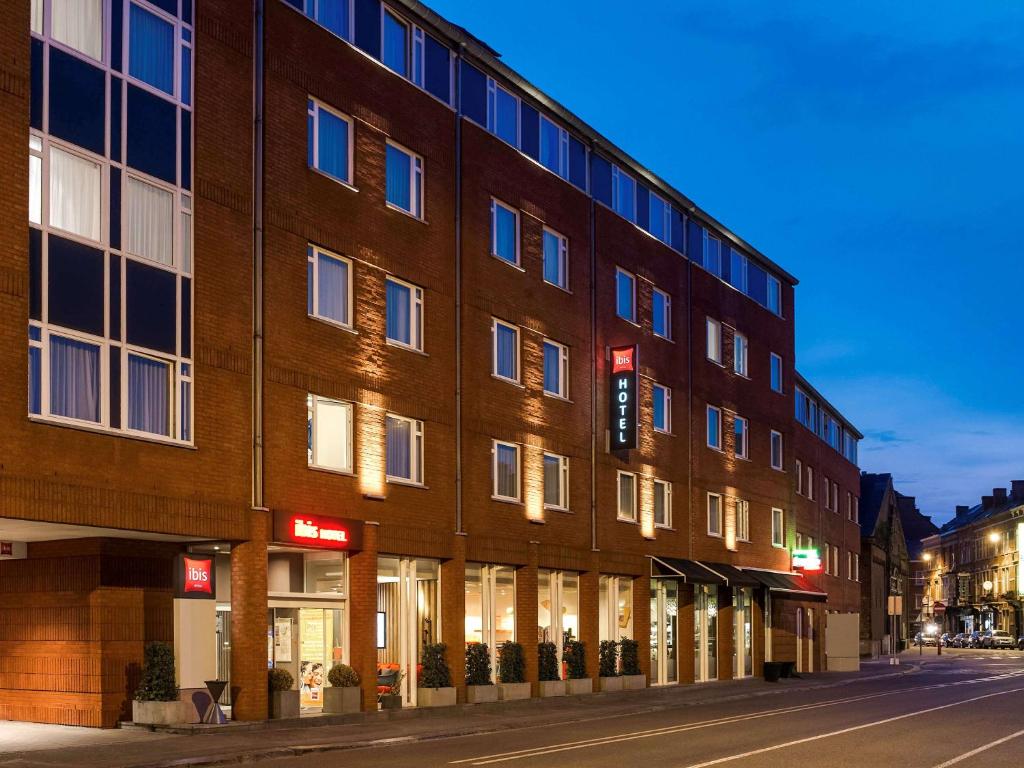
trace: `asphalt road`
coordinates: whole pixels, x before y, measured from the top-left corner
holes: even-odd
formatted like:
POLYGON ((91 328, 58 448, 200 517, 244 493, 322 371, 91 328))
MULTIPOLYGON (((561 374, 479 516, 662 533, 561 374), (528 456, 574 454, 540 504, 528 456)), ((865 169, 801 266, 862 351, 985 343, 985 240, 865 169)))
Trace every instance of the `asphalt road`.
POLYGON ((945 651, 940 661, 932 649, 930 662, 918 672, 897 676, 871 677, 834 687, 762 697, 509 730, 494 734, 464 736, 273 760, 261 764, 283 768, 342 766, 346 768, 406 768, 496 766, 500 768, 630 767, 671 768, 708 768, 719 765, 752 768, 800 767, 942 768, 979 763, 989 768, 1024 764, 1024 654, 1014 651, 945 651))

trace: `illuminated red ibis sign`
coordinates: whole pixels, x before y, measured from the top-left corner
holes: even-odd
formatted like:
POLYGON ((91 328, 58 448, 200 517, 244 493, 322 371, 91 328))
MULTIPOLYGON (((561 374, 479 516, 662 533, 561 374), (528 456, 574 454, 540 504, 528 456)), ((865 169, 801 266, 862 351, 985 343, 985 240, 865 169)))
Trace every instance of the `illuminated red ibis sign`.
POLYGON ((213 557, 188 553, 179 555, 176 562, 175 596, 180 599, 214 599, 216 595, 215 579, 216 571, 213 557))
POLYGON ((276 541, 317 548, 341 550, 357 550, 361 549, 362 529, 362 521, 327 516, 276 512, 274 520, 274 537, 276 541))
POLYGON ((637 444, 637 407, 638 383, 637 346, 632 345, 624 347, 611 347, 611 369, 609 393, 609 446, 612 451, 635 449, 637 444))

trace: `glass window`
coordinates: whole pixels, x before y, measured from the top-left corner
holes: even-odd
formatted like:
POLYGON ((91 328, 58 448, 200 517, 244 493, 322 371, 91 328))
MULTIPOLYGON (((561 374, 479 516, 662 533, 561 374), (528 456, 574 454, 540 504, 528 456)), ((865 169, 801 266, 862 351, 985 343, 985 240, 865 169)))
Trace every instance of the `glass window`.
POLYGON ((343 39, 350 40, 351 30, 350 5, 349 0, 307 0, 307 9, 311 2, 315 7, 314 12, 316 21, 343 39))
POLYGON ((174 95, 175 40, 175 25, 132 2, 130 9, 129 50, 129 75, 170 95, 174 95))
POLYGON ((798 459, 795 463, 796 485, 796 493, 802 496, 804 487, 802 462, 798 459))
POLYGON ((29 142, 30 151, 29 158, 29 221, 38 225, 42 225, 42 141, 38 136, 30 135, 29 142))
POLYGON ((617 515, 619 519, 636 522, 636 477, 634 474, 620 471, 617 475, 618 481, 618 510, 617 515))
POLYGON ((519 232, 518 211, 492 199, 491 204, 491 254, 513 265, 519 265, 519 232))
POLYGON ((390 11, 384 10, 382 60, 385 65, 404 77, 409 77, 409 27, 390 11))
POLYGON ((52 38, 99 61, 103 56, 103 10, 104 4, 103 0, 51 0, 51 34, 52 38))
POLYGON ((171 378, 172 372, 170 363, 149 357, 129 353, 128 358, 128 429, 158 435, 171 436, 171 378))
POLYGON ((386 472, 388 480, 403 481, 419 484, 423 482, 422 457, 423 425, 421 421, 388 414, 386 418, 386 472))
POLYGON ((169 266, 173 263, 173 239, 174 197, 172 192, 129 175, 127 179, 126 196, 126 249, 128 253, 169 266))
POLYGON ((636 322, 636 283, 633 275, 617 267, 616 272, 616 312, 618 316, 631 322, 636 322))
POLYGON ((348 260, 315 247, 307 246, 307 310, 309 315, 336 323, 351 328, 351 303, 352 297, 351 264, 348 260))
POLYGON ((732 285, 743 293, 747 293, 747 260, 740 252, 734 249, 730 248, 730 266, 729 281, 732 285))
POLYGON ((814 488, 814 471, 812 467, 808 465, 807 470, 807 475, 806 490, 808 499, 813 501, 815 497, 814 488))
POLYGON ((541 114, 540 119, 540 163, 563 178, 567 177, 568 165, 568 133, 541 114))
POLYGON ((543 279, 549 283, 568 290, 567 275, 567 257, 568 247, 567 238, 545 227, 543 231, 543 279))
POLYGON ((349 119, 313 100, 308 101, 308 161, 310 166, 342 182, 351 183, 351 150, 352 124, 349 119))
POLYGON ((569 506, 568 497, 568 481, 569 461, 568 457, 550 453, 544 453, 543 460, 544 502, 545 507, 567 510, 569 506))
POLYGON ((666 244, 670 242, 670 207, 662 198, 652 192, 650 196, 649 215, 649 230, 651 234, 666 244))
POLYGON ((717 321, 707 317, 706 324, 706 336, 707 358, 712 361, 721 364, 722 360, 721 324, 717 321))
POLYGON ((736 538, 740 541, 749 541, 749 501, 738 498, 735 503, 736 519, 736 538))
POLYGON ((636 185, 634 179, 613 164, 613 206, 614 210, 628 220, 634 222, 636 218, 636 185))
POLYGON ((772 508, 772 545, 775 547, 784 547, 784 514, 782 509, 776 508, 772 508))
POLYGON ((37 326, 29 325, 29 365, 28 392, 29 414, 41 414, 42 388, 42 349, 41 342, 42 336, 41 329, 37 326))
POLYGON ((346 472, 353 471, 352 448, 353 426, 353 404, 307 394, 307 459, 309 466, 324 468, 346 472))
POLYGON ((783 467, 783 438, 782 434, 772 429, 771 434, 771 468, 782 471, 783 467))
POLYGON ((518 139, 519 99, 511 93, 495 83, 494 79, 488 79, 488 129, 500 138, 513 146, 518 147, 519 143, 518 139))
POLYGON ((703 235, 703 265, 706 270, 717 276, 721 276, 722 272, 721 257, 721 241, 704 230, 703 235))
POLYGON ((100 347, 95 344, 50 334, 49 345, 50 411, 53 415, 98 423, 100 419, 100 347))
POLYGON ((717 537, 722 535, 722 521, 721 498, 720 494, 707 493, 707 507, 708 535, 717 537))
POLYGON ((422 158, 388 142, 386 149, 386 202, 418 218, 422 218, 423 164, 422 158))
POLYGON ((519 382, 519 328, 495 319, 492 323, 493 347, 493 373, 497 376, 515 382, 519 382))
POLYGON ((742 417, 736 416, 734 419, 734 433, 735 437, 734 448, 735 457, 746 459, 748 456, 748 420, 742 417))
POLYGON ((519 445, 498 441, 493 442, 493 457, 494 461, 493 474, 493 494, 498 499, 518 501, 520 497, 519 470, 519 445))
POLYGON ((101 238, 101 169, 99 164, 52 146, 50 151, 49 186, 49 220, 51 226, 96 241, 101 238))
POLYGON ((783 389, 782 358, 778 355, 774 353, 770 353, 771 369, 771 387, 773 391, 781 393, 783 389))
POLYGON ((717 449, 721 449, 721 411, 716 407, 707 405, 707 446, 717 449))
POLYGON ((667 339, 671 339, 671 298, 668 293, 655 288, 652 294, 652 329, 655 335, 667 339))
POLYGON ((568 366, 568 348, 556 342, 544 339, 543 346, 543 365, 544 393, 567 398, 568 366))
POLYGON ((768 309, 778 315, 781 315, 781 285, 778 279, 770 275, 767 278, 768 283, 767 304, 768 309))
POLYGON ((653 484, 654 496, 653 512, 654 514, 654 523, 656 527, 671 527, 672 523, 671 496, 671 483, 656 479, 653 484))
POLYGON ((733 346, 734 356, 734 372, 739 375, 744 376, 748 376, 748 347, 747 338, 742 334, 735 332, 733 338, 734 342, 733 346))
POLYGON ((30 28, 33 33, 39 34, 43 34, 43 4, 44 0, 31 0, 30 9, 30 28))
POLYGON ((420 288, 390 277, 386 281, 386 336, 389 341, 417 350, 422 350, 423 296, 420 288))
POLYGON ((653 426, 656 431, 667 433, 671 431, 671 390, 663 385, 657 384, 653 384, 652 388, 653 414, 653 426))

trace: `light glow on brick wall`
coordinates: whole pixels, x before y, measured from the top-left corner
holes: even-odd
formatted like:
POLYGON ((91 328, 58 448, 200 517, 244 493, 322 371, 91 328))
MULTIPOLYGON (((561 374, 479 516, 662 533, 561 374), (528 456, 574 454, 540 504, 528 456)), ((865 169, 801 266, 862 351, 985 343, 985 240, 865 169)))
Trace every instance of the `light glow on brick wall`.
POLYGON ((523 445, 523 486, 522 490, 527 519, 532 522, 544 522, 544 488, 543 465, 543 450, 537 446, 523 445))
POLYGON ((655 538, 654 510, 654 469, 649 465, 643 465, 640 475, 639 504, 639 522, 642 536, 649 539, 655 538))
MULTIPOLYGON (((385 474, 386 470, 385 445, 385 412, 382 408, 361 404, 358 408, 356 438, 358 447, 356 454, 359 458, 358 474, 361 492, 368 496, 383 497, 386 492, 385 474)), ((379 396, 375 393, 361 390, 360 395, 361 403, 379 396)))
POLYGON ((736 511, 737 489, 733 487, 727 487, 723 495, 723 504, 725 508, 723 511, 724 532, 725 543, 728 550, 733 551, 737 550, 736 511))

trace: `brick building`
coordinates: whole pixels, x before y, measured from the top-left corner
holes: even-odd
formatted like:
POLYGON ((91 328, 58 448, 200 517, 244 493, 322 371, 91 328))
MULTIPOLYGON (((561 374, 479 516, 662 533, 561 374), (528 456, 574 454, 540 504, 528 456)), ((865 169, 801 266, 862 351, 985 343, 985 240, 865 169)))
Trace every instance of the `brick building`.
POLYGON ((767 658, 823 669, 826 611, 856 612, 858 583, 842 570, 857 509, 856 430, 795 372, 794 278, 510 68, 486 45, 417 2, 257 0, 251 15, 221 0, 85 0, 77 15, 57 0, 19 0, 0 21, 0 196, 0 348, 11 376, 0 387, 0 618, 0 718, 110 726, 127 717, 145 642, 174 642, 183 690, 226 677, 234 718, 265 718, 268 665, 292 670, 306 710, 321 707, 324 670, 349 662, 363 677, 363 707, 376 707, 377 676, 401 667, 406 705, 417 704, 416 663, 425 643, 443 641, 458 673, 467 643, 523 643, 529 683, 538 682, 537 642, 585 641, 588 672, 596 678, 598 642, 632 636, 651 685, 756 676, 767 658), (830 569, 820 575, 793 572, 789 551, 820 544, 830 569), (181 568, 199 568, 210 581, 187 584, 181 568))

